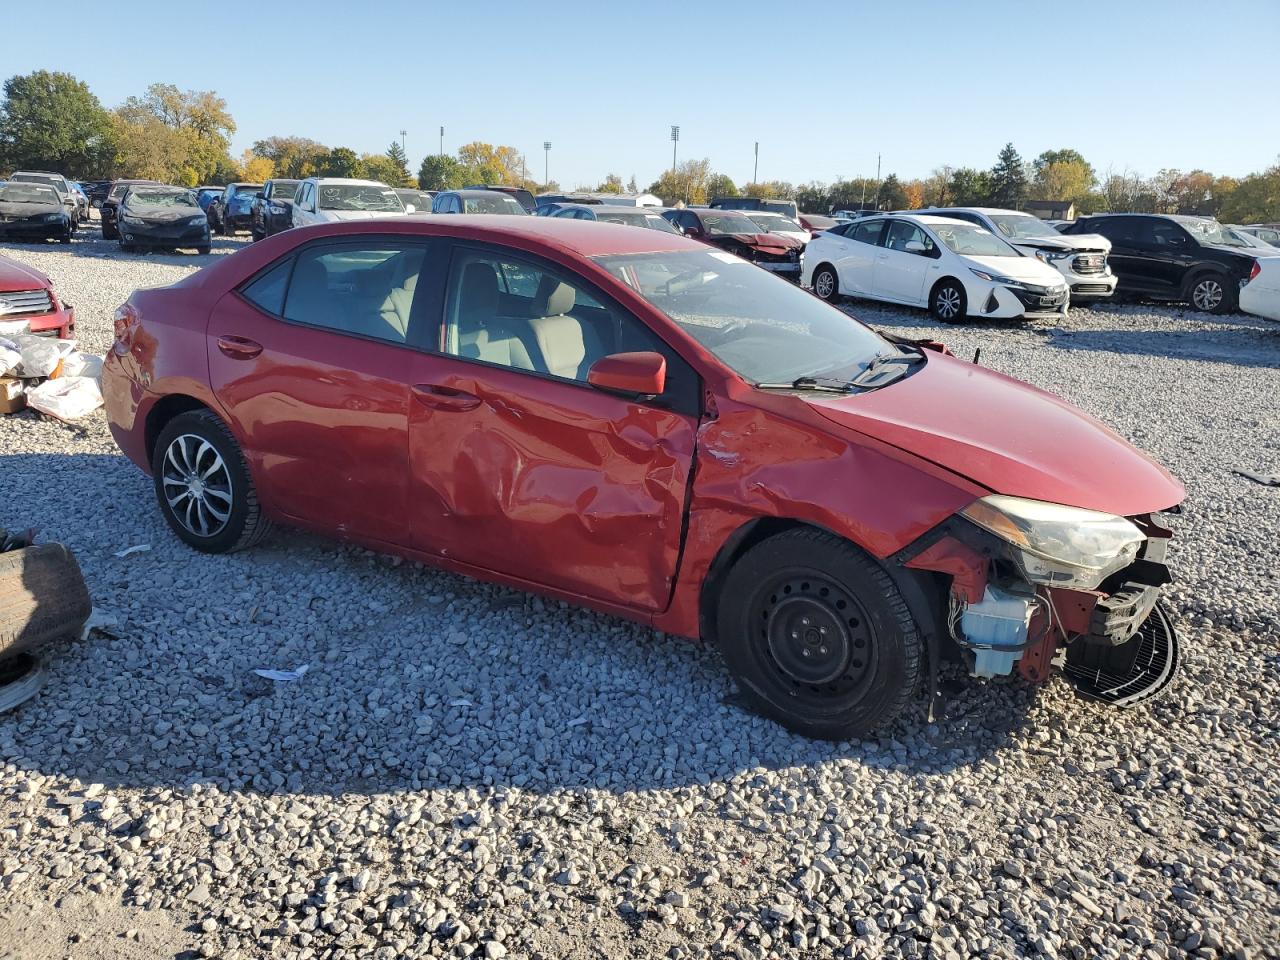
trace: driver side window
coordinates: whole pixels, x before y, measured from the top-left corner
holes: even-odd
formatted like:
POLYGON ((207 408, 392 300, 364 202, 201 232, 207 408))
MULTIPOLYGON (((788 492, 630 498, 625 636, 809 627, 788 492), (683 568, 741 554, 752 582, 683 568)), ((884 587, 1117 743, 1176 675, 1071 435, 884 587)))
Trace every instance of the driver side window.
POLYGON ((917 225, 904 221, 895 221, 890 224, 885 246, 890 249, 922 256, 934 256, 936 252, 936 246, 931 238, 917 225), (924 250, 915 249, 907 250, 907 244, 920 244, 924 250))

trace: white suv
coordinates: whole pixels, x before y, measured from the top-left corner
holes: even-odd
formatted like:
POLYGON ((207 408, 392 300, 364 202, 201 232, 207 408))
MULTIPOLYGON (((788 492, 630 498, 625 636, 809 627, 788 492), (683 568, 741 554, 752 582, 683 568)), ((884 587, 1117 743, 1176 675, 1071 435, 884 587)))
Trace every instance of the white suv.
POLYGON ((1001 237, 1027 255, 1034 257, 1058 270, 1068 284, 1072 302, 1112 297, 1117 284, 1117 278, 1106 263, 1111 250, 1111 242, 1103 236, 1095 234, 1063 235, 1046 222, 1028 213, 996 208, 968 208, 946 207, 910 211, 963 220, 980 225, 1001 237))
POLYGON ((369 180, 312 177, 302 180, 296 189, 292 211, 292 226, 301 226, 318 223, 368 219, 379 217, 406 215, 406 208, 394 190, 384 183, 369 180))

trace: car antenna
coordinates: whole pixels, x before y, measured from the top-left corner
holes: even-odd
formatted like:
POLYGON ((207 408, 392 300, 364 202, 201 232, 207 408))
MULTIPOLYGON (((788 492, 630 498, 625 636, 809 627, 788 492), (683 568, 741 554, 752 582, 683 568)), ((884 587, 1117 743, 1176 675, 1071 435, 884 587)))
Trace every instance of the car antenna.
POLYGON ((979 347, 975 349, 975 353, 973 357, 972 363, 978 365, 981 352, 981 348, 979 347))

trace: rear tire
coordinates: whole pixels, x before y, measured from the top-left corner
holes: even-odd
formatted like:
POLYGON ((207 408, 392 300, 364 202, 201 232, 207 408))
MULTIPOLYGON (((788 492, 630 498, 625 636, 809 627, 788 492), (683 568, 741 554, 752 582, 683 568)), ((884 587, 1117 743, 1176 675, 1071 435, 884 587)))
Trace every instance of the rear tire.
POLYGON ((255 545, 272 527, 260 508, 253 481, 236 440, 224 422, 207 409, 178 414, 160 433, 152 458, 153 483, 160 510, 177 536, 191 547, 206 553, 230 553, 255 545))
POLYGON ((838 276, 834 267, 824 262, 815 271, 811 279, 811 284, 814 294, 820 299, 829 303, 836 303, 840 298, 838 276))
POLYGON ((929 310, 934 319, 946 324, 956 324, 963 323, 967 316, 967 298, 963 284, 952 278, 945 278, 936 285, 930 295, 929 310))
POLYGON ((1219 274, 1199 274, 1189 281, 1187 299, 1196 310, 1218 314, 1233 312, 1236 308, 1237 293, 1232 288, 1232 284, 1219 274))
POLYGON ((197 253, 200 255, 209 255, 211 252, 211 245, 205 244, 207 245, 201 245, 197 247, 197 253))
POLYGON ((896 584, 878 563, 854 545, 824 531, 808 528, 781 533, 752 547, 730 570, 717 601, 716 631, 725 661, 752 706, 794 732, 811 737, 840 740, 863 736, 893 719, 905 708, 921 677, 922 642, 919 630, 896 584))

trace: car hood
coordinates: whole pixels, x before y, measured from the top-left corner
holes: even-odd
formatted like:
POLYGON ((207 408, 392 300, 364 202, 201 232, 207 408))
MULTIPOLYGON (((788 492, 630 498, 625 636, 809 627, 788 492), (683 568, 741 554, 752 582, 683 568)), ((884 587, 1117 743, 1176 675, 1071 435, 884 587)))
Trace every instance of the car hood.
POLYGON ((1112 246, 1111 241, 1098 234, 1072 234, 1067 235, 1026 238, 1004 238, 1021 250, 1070 250, 1080 252, 1098 252, 1109 253, 1112 246))
POLYGON ((0 292, 25 291, 48 288, 51 284, 48 277, 38 270, 0 255, 0 292))
POLYGON ((1041 286, 1055 287, 1064 285, 1062 275, 1055 269, 1048 266, 1032 256, 1011 257, 989 257, 968 255, 961 257, 972 267, 998 275, 1041 286))
POLYGON ((20 218, 27 219, 44 216, 50 214, 63 214, 65 211, 62 205, 53 203, 43 204, 19 203, 0 201, 0 214, 7 218, 20 218))
POLYGON ((1182 501, 1186 491, 1165 469, 1102 423, 1058 397, 984 367, 926 350, 926 364, 901 380, 879 390, 853 395, 806 394, 803 399, 828 420, 921 457, 998 493, 1130 516, 1166 509, 1182 501))
POLYGON ((783 252, 803 247, 804 243, 797 239, 786 235, 765 232, 754 234, 734 234, 708 238, 713 242, 729 244, 735 241, 759 249, 770 249, 783 252))
POLYGON ((340 222, 366 220, 396 215, 396 211, 373 211, 324 210, 319 211, 326 222, 340 222))
POLYGON ((183 206, 177 207, 140 204, 136 205, 128 204, 121 209, 124 215, 144 220, 149 222, 162 223, 176 222, 205 216, 205 212, 197 206, 183 206))

